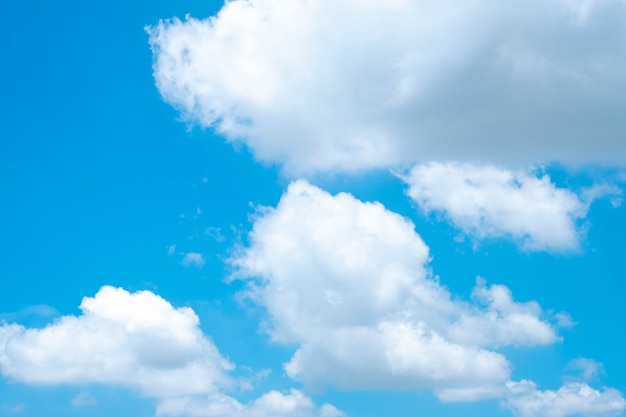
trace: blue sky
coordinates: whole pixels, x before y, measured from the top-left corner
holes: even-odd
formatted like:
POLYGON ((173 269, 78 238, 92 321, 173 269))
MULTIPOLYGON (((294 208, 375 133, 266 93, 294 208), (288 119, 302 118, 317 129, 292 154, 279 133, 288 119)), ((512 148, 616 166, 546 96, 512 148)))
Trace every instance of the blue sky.
POLYGON ((5 2, 0 7, 3 54, 0 87, 0 416, 81 415, 300 417, 413 415, 557 417, 625 415, 626 365, 624 354, 626 211, 622 203, 626 157, 625 123, 620 111, 626 104, 624 5, 620 0, 529 2, 508 7, 481 2, 363 1, 194 1, 85 4, 66 0, 54 4, 5 2))

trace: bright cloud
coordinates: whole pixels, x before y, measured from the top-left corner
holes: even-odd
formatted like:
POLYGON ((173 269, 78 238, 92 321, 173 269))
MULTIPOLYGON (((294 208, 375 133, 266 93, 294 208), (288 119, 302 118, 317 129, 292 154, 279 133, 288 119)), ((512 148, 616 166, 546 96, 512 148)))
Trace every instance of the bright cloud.
POLYGON ((622 0, 591 1, 535 0, 515 4, 470 0, 455 1, 255 0, 227 1, 217 16, 202 20, 194 19, 164 21, 149 30, 154 56, 154 76, 163 98, 183 113, 184 119, 204 127, 214 127, 230 140, 246 142, 260 160, 284 163, 291 172, 337 169, 355 170, 428 160, 458 160, 476 162, 521 163, 558 160, 570 163, 605 162, 626 163, 626 142, 620 139, 626 123, 621 111, 626 99, 620 92, 626 88, 626 27, 622 24, 626 14, 622 0))
POLYGON ((276 391, 272 391, 245 405, 227 396, 213 396, 207 399, 189 398, 169 399, 163 401, 158 405, 156 415, 161 416, 219 417, 341 417, 345 415, 330 404, 326 404, 319 408, 315 406, 311 399, 298 390, 292 390, 288 393, 284 394, 276 391))
MULTIPOLYGON (((224 416, 259 417, 267 416, 312 417, 338 417, 344 415, 328 403, 318 409, 309 397, 296 390, 286 394, 272 391, 245 405, 222 392, 233 387, 234 379, 227 373, 235 367, 221 355, 211 340, 200 331, 198 318, 190 307, 175 308, 165 300, 149 291, 130 293, 122 289, 105 286, 93 298, 85 297, 80 306, 83 314, 79 316, 65 316, 42 329, 30 329, 14 324, 3 324, 0 328, 0 372, 9 379, 32 384, 81 384, 96 383, 128 387, 136 390, 143 395, 157 399, 157 415, 186 416, 224 416)), ((97 404, 97 400, 88 392, 81 392, 72 399, 71 404, 76 407, 97 404)))
POLYGON ((448 334, 453 339, 467 344, 491 346, 512 345, 518 346, 527 345, 546 345, 556 342, 558 339, 553 328, 539 318, 542 316, 542 310, 538 303, 533 301, 525 303, 514 302, 510 289, 503 285, 494 285, 487 287, 484 279, 479 278, 471 296, 476 305, 468 311, 469 306, 459 315, 459 319, 449 327, 448 334))
POLYGON ((0 371, 8 378, 28 383, 43 384, 70 384, 93 383, 111 384, 133 388, 145 396, 160 397, 209 393, 229 384, 228 372, 234 366, 222 357, 212 341, 202 334, 196 314, 189 307, 176 308, 160 297, 148 291, 130 293, 120 288, 102 287, 95 297, 85 297, 80 306, 82 316, 65 316, 42 329, 28 329, 16 324, 4 324, 0 329, 0 371))
POLYGON ((518 417, 550 417, 583 416, 589 417, 612 416, 618 415, 626 409, 626 402, 620 392, 614 389, 608 388, 601 390, 594 389, 585 383, 575 382, 566 383, 556 391, 547 390, 543 391, 537 389, 536 384, 525 379, 519 382, 511 382, 507 383, 508 394, 502 402, 503 406, 511 410, 518 417))
POLYGON ((554 327, 542 319, 544 315, 538 303, 516 303, 507 288, 499 285, 489 287, 480 278, 475 289, 473 303, 456 300, 428 271, 429 251, 409 220, 387 210, 380 203, 364 203, 345 193, 333 196, 303 181, 291 183, 276 209, 266 208, 260 212, 250 235, 250 246, 242 250, 232 261, 239 267, 238 278, 250 279, 246 296, 266 308, 270 317, 270 334, 275 342, 300 345, 285 367, 287 374, 311 386, 330 384, 349 389, 432 388, 443 398, 450 401, 498 395, 509 375, 510 365, 504 356, 486 348, 504 345, 540 345, 553 343, 558 340, 554 327))
POLYGON ((526 250, 541 250, 562 251, 578 249, 580 232, 577 228, 577 222, 587 214, 588 204, 571 191, 556 187, 546 174, 540 178, 525 173, 508 171, 490 166, 465 165, 453 163, 431 163, 416 166, 403 179, 409 186, 407 193, 418 205, 424 213, 440 212, 455 225, 469 235, 481 239, 491 237, 506 237, 515 240, 526 250))

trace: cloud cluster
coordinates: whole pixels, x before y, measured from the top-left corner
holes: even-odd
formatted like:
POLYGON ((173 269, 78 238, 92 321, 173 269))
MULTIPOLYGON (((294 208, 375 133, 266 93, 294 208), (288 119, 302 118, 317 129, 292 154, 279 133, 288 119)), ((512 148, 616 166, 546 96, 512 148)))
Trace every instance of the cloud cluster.
POLYGON ((209 397, 205 399, 191 398, 181 398, 164 400, 157 407, 156 416, 222 417, 344 417, 344 414, 331 405, 326 404, 319 408, 315 406, 311 400, 300 391, 292 389, 289 393, 284 394, 276 391, 272 391, 245 405, 230 397, 222 395, 209 397))
POLYGON ((626 402, 620 392, 614 389, 608 388, 601 390, 594 389, 585 383, 577 382, 566 383, 556 391, 548 390, 542 391, 537 389, 536 384, 527 380, 506 383, 508 392, 502 403, 503 406, 511 410, 518 417, 562 417, 576 415, 588 417, 611 416, 617 416, 626 409, 626 402))
MULTIPOLYGON (((80 306, 82 316, 65 316, 44 328, 29 329, 16 324, 1 324, 0 329, 0 370, 5 377, 29 384, 84 384, 97 383, 131 388, 143 395, 157 400, 157 415, 270 417, 282 415, 309 417, 335 417, 342 414, 328 404, 318 410, 309 398, 297 391, 286 394, 271 392, 245 406, 222 392, 233 388, 234 379, 228 373, 235 367, 220 354, 216 346, 199 328, 199 319, 191 308, 175 308, 165 300, 149 291, 130 293, 122 289, 105 286, 93 298, 85 297, 80 306), (224 410, 221 414, 215 410, 224 410)), ((86 391, 71 400, 74 406, 91 405, 97 401, 86 391)))
POLYGON ((387 210, 380 203, 364 203, 345 193, 333 196, 302 180, 291 184, 276 208, 266 208, 259 213, 250 236, 250 245, 235 256, 233 262, 238 268, 238 278, 250 280, 245 296, 266 308, 269 315, 269 333, 275 342, 299 345, 297 351, 285 366, 288 375, 314 387, 330 384, 346 389, 432 388, 444 401, 465 400, 499 395, 509 377, 510 365, 504 356, 490 348, 506 345, 547 345, 558 340, 555 327, 546 320, 541 308, 536 302, 518 303, 505 286, 495 285, 488 287, 482 279, 478 280, 471 303, 454 298, 428 269, 429 251, 409 220, 387 210))
POLYGON ((620 110, 625 107, 626 67, 626 11, 621 0, 534 0, 512 4, 476 0, 418 1, 331 0, 236 0, 227 2, 216 16, 205 19, 168 20, 148 29, 154 54, 154 75, 162 97, 192 123, 212 127, 232 141, 243 141, 260 160, 283 163, 288 171, 358 170, 428 160, 457 160, 469 162, 522 163, 557 160, 569 163, 626 162, 626 142, 620 139, 626 124, 620 110))
POLYGON ((576 223, 587 214, 588 204, 571 191, 556 187, 546 174, 540 178, 521 172, 514 172, 490 166, 481 166, 453 163, 429 163, 415 166, 403 179, 409 186, 407 194, 426 213, 436 212, 442 214, 465 233, 478 239, 503 237, 512 239, 520 244, 525 250, 544 250, 559 251, 576 250, 579 246, 579 231, 576 223))

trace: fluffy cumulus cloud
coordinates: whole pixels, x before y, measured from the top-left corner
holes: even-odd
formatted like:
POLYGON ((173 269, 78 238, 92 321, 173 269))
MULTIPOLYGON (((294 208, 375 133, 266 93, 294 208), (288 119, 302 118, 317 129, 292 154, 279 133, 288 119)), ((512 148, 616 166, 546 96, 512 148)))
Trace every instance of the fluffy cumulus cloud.
POLYGON ((80 306, 82 316, 65 316, 42 329, 29 329, 16 324, 4 324, 0 329, 0 371, 8 378, 28 383, 45 384, 70 384, 93 383, 112 384, 134 388, 145 396, 158 397, 207 393, 229 384, 228 372, 233 366, 221 355, 212 341, 203 334, 199 327, 199 319, 190 307, 175 308, 164 299, 148 291, 130 293, 120 288, 104 287, 93 297, 85 297, 80 306))
MULTIPOLYGON (((94 383, 128 387, 157 400, 157 415, 218 417, 223 416, 259 417, 270 416, 309 417, 337 417, 343 414, 331 406, 316 407, 310 398, 296 390, 286 394, 272 391, 245 406, 223 392, 233 388, 235 380, 228 373, 235 367, 221 355, 215 345, 199 328, 199 319, 191 308, 175 308, 167 301, 149 291, 130 293, 121 288, 102 287, 93 298, 85 297, 80 306, 82 316, 65 316, 44 328, 29 329, 16 324, 1 324, 0 329, 0 372, 9 379, 32 384, 85 384, 94 383)), ((96 405, 97 401, 89 392, 81 392, 71 401, 74 406, 96 405)))
POLYGON ((204 19, 166 20, 148 29, 154 56, 154 73, 160 93, 192 123, 212 127, 232 141, 244 141, 260 160, 284 163, 290 171, 355 170, 428 160, 462 160, 470 162, 520 163, 555 160, 571 163, 606 162, 622 164, 626 161, 626 142, 621 139, 626 123, 620 110, 625 107, 626 67, 626 11, 621 0, 536 0, 514 3, 496 3, 483 0, 410 1, 404 0, 236 0, 227 2, 216 16, 204 19))
POLYGON ((543 391, 537 389, 536 384, 526 379, 519 382, 510 382, 506 384, 508 392, 502 404, 517 416, 522 417, 550 417, 583 416, 595 417, 604 416, 617 416, 626 409, 626 402, 620 392, 614 389, 608 388, 597 390, 584 383, 578 382, 570 382, 565 384, 556 391, 547 390, 543 391))
POLYGON ((428 269, 429 251, 409 220, 387 210, 380 203, 364 203, 345 193, 333 196, 302 180, 291 184, 277 207, 261 210, 250 234, 250 245, 239 252, 232 261, 239 268, 236 277, 250 280, 245 296, 266 308, 269 315, 269 333, 275 342, 298 345, 297 351, 285 366, 287 374, 304 382, 306 386, 332 385, 347 389, 431 388, 444 400, 460 400, 499 395, 509 377, 510 365, 504 356, 493 349, 499 346, 545 345, 559 340, 554 326, 548 322, 538 303, 516 303, 507 287, 498 285, 487 286, 483 279, 478 279, 472 302, 455 299, 428 269))
POLYGON ((342 417, 346 415, 327 403, 318 409, 310 399, 298 390, 292 390, 288 393, 283 393, 272 391, 245 405, 242 404, 230 397, 222 395, 213 396, 206 399, 190 398, 182 398, 165 400, 158 405, 156 415, 161 416, 219 417, 342 417))
POLYGON ((416 202, 421 210, 426 213, 441 213, 455 225, 469 235, 479 239, 491 237, 506 237, 515 240, 528 250, 541 250, 562 251, 578 249, 580 232, 576 223, 586 215, 588 208, 588 203, 569 190, 556 187, 547 175, 541 177, 521 172, 514 172, 494 167, 452 163, 429 163, 415 166, 403 179, 409 186, 407 193, 410 198, 416 202))

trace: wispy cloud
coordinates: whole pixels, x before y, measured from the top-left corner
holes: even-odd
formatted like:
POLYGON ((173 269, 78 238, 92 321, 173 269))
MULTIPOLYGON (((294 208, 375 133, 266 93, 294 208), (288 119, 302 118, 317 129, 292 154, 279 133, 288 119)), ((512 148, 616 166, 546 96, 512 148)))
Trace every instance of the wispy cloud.
POLYGON ((72 406, 77 407, 94 406, 98 404, 97 399, 93 395, 86 391, 82 391, 72 398, 70 402, 72 406))
POLYGON ((596 361, 592 359, 579 357, 573 360, 568 364, 567 369, 577 375, 578 379, 585 381, 593 381, 605 373, 603 364, 596 361))
POLYGON ((42 304, 38 304, 25 307, 15 312, 0 312, 0 324, 4 321, 9 322, 16 322, 24 320, 39 320, 43 319, 47 321, 51 318, 59 315, 60 314, 57 310, 50 306, 42 304))
POLYGON ((205 259, 204 257, 201 253, 191 252, 187 252, 189 253, 185 253, 183 258, 181 262, 182 265, 187 267, 189 266, 193 266, 199 268, 203 267, 205 263, 205 259))

